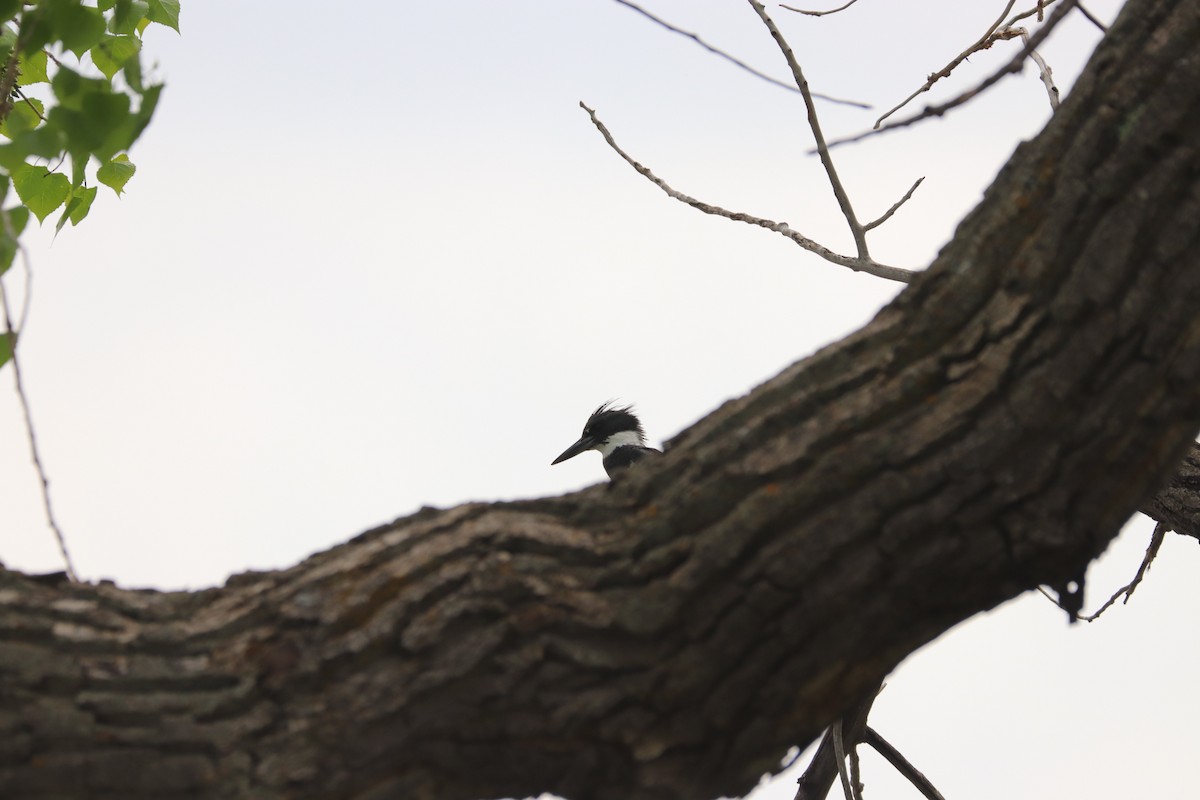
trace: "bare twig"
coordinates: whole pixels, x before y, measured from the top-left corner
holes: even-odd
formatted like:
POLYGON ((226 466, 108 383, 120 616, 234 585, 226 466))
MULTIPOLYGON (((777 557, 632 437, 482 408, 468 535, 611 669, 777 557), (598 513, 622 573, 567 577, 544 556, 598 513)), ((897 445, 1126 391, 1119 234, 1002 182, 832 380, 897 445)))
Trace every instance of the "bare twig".
POLYGON ((929 800, 944 800, 943 797, 927 778, 900 754, 898 750, 889 743, 868 725, 864 730, 862 742, 869 745, 879 753, 929 800))
POLYGON ((1158 522, 1152 534, 1151 540, 1139 569, 1131 582, 1116 592, 1093 615, 1080 615, 1080 618, 1088 622, 1094 621, 1111 606, 1120 596, 1124 595, 1123 604, 1127 604, 1136 588, 1140 584, 1159 550, 1169 529, 1164 523, 1158 522))
MULTIPOLYGON (((825 731, 819 744, 806 770, 797 780, 797 790, 794 800, 825 800, 838 772, 833 737, 834 725, 830 725, 825 731)), ((869 712, 876 698, 883 688, 882 684, 845 712, 840 719, 844 739, 855 743, 860 742, 869 712)))
POLYGON ((1033 49, 1029 45, 1029 38, 1028 31, 1024 28, 1018 28, 1019 32, 1029 54, 1030 59, 1038 66, 1040 78, 1047 90, 1052 110, 1058 110, 1060 99, 1059 91, 1054 82, 1051 69, 1042 57, 1033 49))
POLYGON ((1059 1, 1057 0, 1048 0, 1048 2, 1044 2, 1040 1, 1035 7, 1019 13, 1007 20, 1004 24, 1004 28, 1012 27, 1018 21, 1037 15, 1039 22, 1043 21, 1043 14, 1045 7, 1059 1))
POLYGON ((870 259, 856 258, 840 255, 795 231, 785 222, 780 222, 739 212, 734 212, 706 203, 674 189, 650 170, 629 156, 617 143, 606 127, 598 118, 595 111, 581 101, 579 106, 588 113, 593 123, 611 148, 626 162, 670 197, 705 213, 723 217, 728 219, 758 226, 784 235, 803 248, 835 264, 883 278, 904 283, 910 282, 915 273, 906 269, 885 265, 870 259))
POLYGON ((850 0, 840 7, 824 11, 819 11, 805 10, 782 4, 781 7, 791 11, 805 15, 817 17, 833 14, 846 9, 855 4, 858 0, 850 0))
POLYGON ((863 800, 852 783, 847 771, 845 743, 843 737, 843 729, 842 720, 838 719, 831 726, 835 753, 838 767, 838 773, 841 780, 844 795, 847 800, 863 800))
POLYGON ((995 33, 1017 0, 1009 0, 1003 11, 999 16, 978 40, 949 62, 945 67, 929 76, 923 85, 898 104, 886 112, 876 120, 873 127, 877 129, 890 116, 902 108, 918 96, 927 91, 939 80, 944 77, 948 77, 954 69, 972 54, 981 50, 989 48, 996 40, 995 33))
MULTIPOLYGON (((799 92, 795 86, 765 74, 730 54, 706 42, 695 33, 683 30, 653 14, 628 0, 614 0, 618 3, 644 16, 655 23, 672 32, 688 38, 706 50, 728 61, 736 66, 761 79, 791 92, 799 92)), ((870 110, 872 106, 860 102, 837 98, 822 94, 814 94, 814 96, 826 101, 870 110)))
POLYGON ((35 106, 27 95, 18 87, 14 87, 13 91, 18 98, 25 102, 28 107, 37 115, 42 122, 46 122, 46 118, 40 110, 35 106))
MULTIPOLYGON (((33 463, 40 481, 44 508, 48 522, 56 538, 64 563, 68 578, 74 582, 79 581, 65 543, 65 538, 54 516, 49 491, 49 482, 40 458, 28 400, 24 387, 16 348, 18 335, 18 331, 14 328, 6 290, 0 278, 0 307, 2 307, 5 327, 4 333, 10 348, 10 361, 14 376, 16 390, 22 409, 33 463)), ((0 216, 6 233, 13 241, 26 265, 28 271, 28 255, 15 235, 7 213, 0 210, 0 216)))
POLYGON ((1044 40, 1054 28, 1075 5, 1075 0, 1063 0, 1062 4, 1058 6, 1039 30, 1030 37, 1028 44, 1005 65, 979 84, 945 103, 935 106, 927 107, 919 114, 828 143, 829 147, 852 143, 877 134, 906 127, 928 118, 942 115, 974 98, 988 89, 1008 74, 1020 71, 1021 65, 1030 52, 1044 40))
POLYGON ((870 259, 864 227, 858 220, 847 193, 842 185, 825 141, 818 119, 814 102, 801 68, 791 48, 767 12, 762 3, 757 0, 747 0, 768 29, 788 64, 806 106, 808 123, 815 141, 817 151, 832 189, 855 242, 858 259, 870 259))
POLYGON ((854 788, 856 797, 862 800, 863 785, 861 777, 861 760, 856 746, 852 746, 847 754, 849 765, 849 774, 852 787, 854 788))
POLYGON ((866 224, 863 230, 868 231, 880 225, 885 222, 906 202, 911 198, 916 189, 920 186, 924 179, 924 176, 915 181, 903 197, 890 207, 885 213, 875 220, 866 224))
POLYGON ((1081 4, 1077 2, 1076 6, 1079 11, 1103 33, 1108 33, 1108 27, 1104 24, 1081 4))

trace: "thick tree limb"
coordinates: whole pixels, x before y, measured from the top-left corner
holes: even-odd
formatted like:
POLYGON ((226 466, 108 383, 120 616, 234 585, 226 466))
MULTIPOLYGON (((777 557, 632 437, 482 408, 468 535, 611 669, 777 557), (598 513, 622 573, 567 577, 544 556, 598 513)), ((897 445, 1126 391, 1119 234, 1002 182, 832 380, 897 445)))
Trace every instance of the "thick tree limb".
POLYGON ((1045 131, 1018 151, 933 265, 863 330, 793 366, 677 437, 664 458, 613 483, 561 498, 423 511, 280 572, 242 576, 225 587, 191 594, 125 591, 110 586, 48 585, 0 572, 0 796, 122 798, 482 798, 555 792, 575 800, 674 800, 742 794, 793 745, 804 745, 872 688, 906 655, 962 620, 1035 586, 1072 581, 1106 546, 1132 511, 1171 475, 1200 425, 1200 67, 1200 7, 1191 0, 1132 0, 1045 131))

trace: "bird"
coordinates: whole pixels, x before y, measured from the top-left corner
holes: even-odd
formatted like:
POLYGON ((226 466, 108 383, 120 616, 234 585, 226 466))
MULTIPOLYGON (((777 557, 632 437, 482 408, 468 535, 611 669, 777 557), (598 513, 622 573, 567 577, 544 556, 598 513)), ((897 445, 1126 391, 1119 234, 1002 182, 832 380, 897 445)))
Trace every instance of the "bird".
POLYGON ((602 463, 610 479, 618 472, 629 467, 638 461, 650 455, 660 455, 661 451, 645 445, 645 435, 641 424, 631 406, 615 406, 610 402, 603 404, 592 413, 585 424, 580 438, 553 461, 552 466, 588 450, 598 450, 602 456, 602 463))

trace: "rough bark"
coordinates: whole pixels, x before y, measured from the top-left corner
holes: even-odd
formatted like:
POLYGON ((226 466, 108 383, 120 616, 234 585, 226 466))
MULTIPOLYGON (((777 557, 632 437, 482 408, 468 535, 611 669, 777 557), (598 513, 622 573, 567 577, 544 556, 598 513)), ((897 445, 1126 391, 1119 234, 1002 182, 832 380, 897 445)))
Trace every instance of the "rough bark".
POLYGON ((555 792, 573 799, 705 798, 743 793, 793 745, 805 745, 913 650, 968 617, 1035 586, 1078 580, 1133 510, 1173 473, 1200 424, 1200 5, 1194 0, 1132 0, 1043 134, 1020 149, 929 270, 863 329, 718 410, 674 441, 666 457, 609 484, 557 499, 422 511, 281 572, 239 576, 222 588, 187 594, 44 583, 0 572, 0 796, 28 798, 485 798, 555 792))

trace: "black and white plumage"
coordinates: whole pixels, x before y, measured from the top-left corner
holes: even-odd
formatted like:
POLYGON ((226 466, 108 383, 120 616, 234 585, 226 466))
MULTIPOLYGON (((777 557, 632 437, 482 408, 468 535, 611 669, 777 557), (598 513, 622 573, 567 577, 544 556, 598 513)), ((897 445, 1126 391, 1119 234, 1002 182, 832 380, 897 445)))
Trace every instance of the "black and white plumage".
POLYGON ((645 445, 645 436, 642 427, 631 406, 615 407, 606 402, 593 412, 585 424, 581 437, 553 461, 552 465, 569 459, 587 450, 596 450, 601 453, 603 466, 611 479, 617 472, 652 454, 657 455, 661 452, 645 445))

